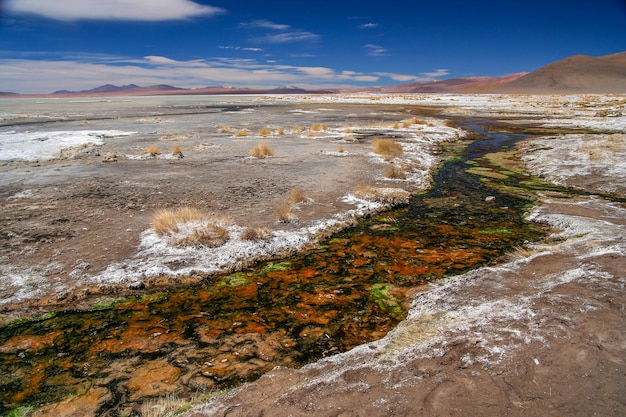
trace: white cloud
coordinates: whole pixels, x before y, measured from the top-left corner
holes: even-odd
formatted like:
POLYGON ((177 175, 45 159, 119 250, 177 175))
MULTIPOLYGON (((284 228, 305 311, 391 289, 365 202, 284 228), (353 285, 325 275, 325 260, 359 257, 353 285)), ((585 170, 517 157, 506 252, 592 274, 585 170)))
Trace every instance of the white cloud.
POLYGON ((433 72, 422 73, 423 76, 431 78, 437 78, 449 75, 449 71, 446 69, 438 69, 433 72))
POLYGON ((375 74, 383 77, 387 77, 390 78, 395 81, 404 82, 412 81, 417 79, 418 77, 414 75, 401 74, 385 72, 376 72, 375 74))
POLYGON ((375 28, 379 26, 377 23, 365 23, 367 24, 362 24, 357 27, 360 29, 370 29, 375 28))
POLYGON ((378 45, 372 44, 368 44, 364 46, 368 51, 368 55, 370 56, 377 57, 381 57, 388 56, 388 50, 383 47, 378 45))
POLYGON ((273 34, 269 34, 264 36, 255 38, 255 41, 265 43, 282 43, 303 42, 314 41, 318 40, 320 36, 311 32, 301 31, 296 31, 294 32, 286 32, 273 34))
POLYGON ((288 84, 293 84, 306 88, 334 88, 354 86, 359 83, 370 83, 378 81, 380 77, 374 74, 351 71, 338 71, 328 67, 279 65, 271 61, 261 62, 253 59, 229 58, 216 58, 209 60, 197 60, 181 61, 162 56, 147 56, 143 58, 122 59, 115 55, 108 63, 101 54, 96 61, 50 59, 46 61, 30 59, 0 59, 0 90, 21 93, 48 93, 58 90, 87 90, 108 83, 117 85, 134 84, 145 86, 160 84, 167 84, 190 88, 217 85, 228 85, 252 87, 273 87, 288 84))
POLYGON ((211 16, 224 12, 224 9, 207 5, 202 5, 189 0, 7 0, 7 11, 16 14, 33 14, 56 20, 69 21, 86 19, 87 20, 129 20, 152 21, 175 20, 184 19, 201 16, 211 16))
POLYGON ((267 20, 257 20, 247 23, 241 23, 240 26, 247 28, 259 28, 277 30, 286 30, 291 29, 289 25, 275 23, 267 20))
POLYGON ((258 52, 263 52, 264 50, 263 48, 251 47, 231 46, 223 45, 225 46, 219 46, 219 49, 235 50, 258 52))

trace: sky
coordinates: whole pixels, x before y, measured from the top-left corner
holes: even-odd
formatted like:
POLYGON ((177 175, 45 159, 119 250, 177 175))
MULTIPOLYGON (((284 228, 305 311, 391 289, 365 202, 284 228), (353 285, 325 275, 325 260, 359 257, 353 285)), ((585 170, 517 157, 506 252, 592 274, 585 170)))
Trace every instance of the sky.
POLYGON ((48 93, 58 90, 86 90, 105 84, 146 86, 160 84, 189 88, 214 86, 330 88, 367 87, 475 76, 497 76, 532 71, 557 60, 576 54, 599 56, 626 51, 626 0, 429 0, 425 1, 323 0, 0 0, 0 91, 22 93, 48 93))

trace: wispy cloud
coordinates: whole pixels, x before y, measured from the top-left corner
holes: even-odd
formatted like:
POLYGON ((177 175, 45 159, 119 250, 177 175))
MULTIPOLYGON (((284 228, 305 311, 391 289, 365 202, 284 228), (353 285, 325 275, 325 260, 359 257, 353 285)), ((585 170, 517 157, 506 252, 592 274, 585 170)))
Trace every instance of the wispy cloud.
POLYGON ((267 20, 256 20, 254 21, 240 24, 241 27, 253 29, 260 28, 264 29, 281 30, 287 30, 291 27, 288 25, 275 23, 267 20))
POLYGON ((64 0, 60 1, 44 0, 7 0, 6 9, 9 13, 18 14, 32 14, 51 19, 64 21, 85 20, 123 20, 154 21, 177 20, 203 16, 212 16, 226 11, 222 8, 199 4, 191 0, 64 0))
POLYGON ((182 87, 201 87, 213 85, 228 85, 254 87, 273 87, 288 84, 295 84, 305 88, 339 88, 378 82, 381 77, 377 74, 352 71, 339 71, 329 67, 283 65, 272 62, 261 62, 254 59, 226 58, 181 61, 162 56, 148 56, 141 58, 122 58, 115 56, 107 63, 100 55, 97 61, 74 59, 49 59, 45 61, 34 59, 0 59, 0 91, 11 91, 21 93, 46 93, 62 89, 75 90, 89 89, 107 83, 119 85, 134 83, 139 85, 170 84, 182 87))
POLYGON ((380 57, 389 56, 387 49, 381 46, 373 44, 368 44, 364 46, 368 52, 368 55, 374 57, 380 57))
POLYGON ((266 20, 255 20, 255 21, 244 23, 240 23, 240 27, 247 29, 259 29, 271 32, 252 38, 251 40, 258 43, 278 44, 302 42, 313 42, 320 39, 320 35, 307 31, 297 30, 286 24, 281 24, 266 20))
POLYGON ((430 72, 422 73, 423 76, 428 77, 433 79, 436 78, 443 77, 449 75, 449 71, 446 69, 437 69, 436 71, 430 72))
POLYGON ((254 38, 254 41, 262 43, 271 43, 275 44, 282 43, 308 42, 313 41, 317 41, 320 37, 320 35, 311 32, 301 31, 295 31, 291 32, 285 32, 272 34, 268 34, 263 36, 254 38))
POLYGON ((254 47, 250 47, 232 46, 222 45, 224 46, 219 46, 219 49, 242 51, 262 52, 265 50, 262 48, 254 47))
POLYGON ((413 75, 401 74, 385 72, 376 72, 375 75, 382 77, 386 77, 399 82, 405 82, 414 81, 418 79, 420 77, 413 75))
POLYGON ((377 23, 366 23, 358 26, 359 29, 371 29, 375 28, 379 26, 377 23))

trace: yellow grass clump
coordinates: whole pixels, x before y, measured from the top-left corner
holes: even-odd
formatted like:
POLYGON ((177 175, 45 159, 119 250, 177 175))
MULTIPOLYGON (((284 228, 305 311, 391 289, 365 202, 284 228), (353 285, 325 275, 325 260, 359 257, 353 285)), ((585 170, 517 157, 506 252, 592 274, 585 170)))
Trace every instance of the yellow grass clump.
POLYGON ((391 164, 388 165, 384 167, 384 175, 386 178, 393 179, 405 179, 406 175, 403 169, 391 164))
POLYGON ((259 136, 266 137, 270 135, 271 133, 269 129, 267 128, 261 128, 259 132, 259 136))
POLYGON ((266 143, 262 142, 259 143, 259 144, 250 151, 250 156, 254 157, 255 158, 262 158, 264 157, 273 155, 273 151, 266 143))
POLYGON ((285 134, 284 128, 280 127, 282 128, 278 128, 277 130, 277 134, 282 136, 283 135, 285 134))
POLYGON ((395 141, 390 139, 379 138, 373 141, 373 148, 374 152, 381 155, 390 156, 398 156, 403 154, 403 150, 401 145, 395 141))
POLYGON ((236 137, 243 137, 248 136, 249 133, 247 129, 242 129, 238 131, 235 134, 236 137))
POLYGON ((292 221, 298 219, 293 212, 295 208, 287 202, 280 203, 275 209, 275 213, 279 221, 284 223, 288 223, 292 221))
POLYGON ((172 156, 183 157, 182 148, 179 146, 174 146, 171 151, 172 156))
POLYGON ((376 188, 363 184, 358 184, 353 193, 354 196, 360 199, 378 202, 392 207, 409 204, 410 194, 408 191, 398 188, 376 188))
POLYGON ((246 227, 239 237, 243 240, 255 241, 258 240, 265 240, 270 238, 272 233, 270 229, 259 227, 255 228, 251 227, 246 227))
POLYGON ((302 189, 298 188, 293 188, 289 193, 287 198, 288 202, 295 204, 306 202, 310 201, 310 200, 306 195, 302 189))
POLYGON ((150 145, 144 150, 143 154, 147 154, 153 156, 155 156, 161 154, 161 151, 159 147, 155 145, 150 145))
POLYGON ((343 146, 339 146, 337 150, 338 153, 343 153, 345 152, 345 148, 343 146))
POLYGON ((230 220, 205 213, 195 208, 189 207, 183 207, 175 209, 162 209, 155 212, 153 216, 152 227, 159 236, 168 236, 170 244, 177 247, 194 246, 201 246, 214 247, 223 245, 229 238, 229 233, 226 227, 230 220))

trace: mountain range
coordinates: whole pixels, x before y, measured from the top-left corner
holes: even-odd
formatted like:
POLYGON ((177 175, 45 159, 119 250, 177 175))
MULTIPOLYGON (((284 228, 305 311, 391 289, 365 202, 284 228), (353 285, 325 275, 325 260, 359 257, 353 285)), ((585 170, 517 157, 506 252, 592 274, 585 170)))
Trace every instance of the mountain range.
MULTIPOLYGON (((118 86, 107 84, 88 90, 76 91, 60 90, 48 95, 57 96, 139 95, 199 95, 222 94, 324 94, 361 92, 384 93, 485 93, 530 94, 577 94, 590 93, 605 94, 609 93, 620 94, 626 93, 626 51, 614 54, 597 57, 582 55, 575 55, 549 64, 530 73, 517 73, 499 77, 470 77, 395 85, 394 86, 341 89, 308 90, 291 86, 269 89, 260 89, 219 86, 200 88, 181 88, 163 84, 143 87, 133 84, 118 86)), ((0 92, 0 96, 19 96, 19 94, 0 92)))

